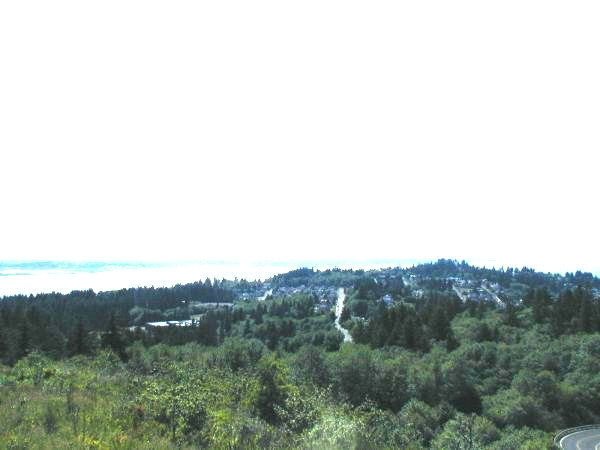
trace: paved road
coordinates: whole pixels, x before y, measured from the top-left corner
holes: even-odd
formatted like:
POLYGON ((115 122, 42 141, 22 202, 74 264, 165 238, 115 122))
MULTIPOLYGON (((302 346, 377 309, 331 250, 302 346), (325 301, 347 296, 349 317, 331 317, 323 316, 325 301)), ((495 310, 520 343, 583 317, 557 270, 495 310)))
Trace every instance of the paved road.
POLYGON ((600 450, 600 428, 576 432, 568 435, 560 440, 560 448, 564 450, 600 450))
POLYGON ((343 333, 344 337, 344 342, 352 342, 352 338, 348 330, 347 330, 341 326, 339 321, 344 306, 345 298, 345 293, 343 288, 339 288, 337 292, 338 297, 337 300, 335 315, 336 313, 335 325, 337 329, 343 333))
POLYGON ((466 296, 462 293, 461 292, 457 287, 453 285, 452 287, 454 291, 463 303, 467 301, 467 300, 466 296))
POLYGON ((482 283, 482 288, 491 295, 494 300, 498 305, 503 306, 504 304, 497 294, 490 290, 486 285, 482 283))

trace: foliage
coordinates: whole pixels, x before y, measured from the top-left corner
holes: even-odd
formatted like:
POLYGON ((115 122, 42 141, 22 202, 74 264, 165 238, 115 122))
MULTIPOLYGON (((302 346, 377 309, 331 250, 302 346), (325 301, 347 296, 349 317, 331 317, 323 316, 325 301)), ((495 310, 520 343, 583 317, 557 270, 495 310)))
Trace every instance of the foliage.
POLYGON ((554 433, 561 428, 600 422, 600 313, 595 294, 599 280, 581 273, 560 276, 523 269, 482 269, 446 259, 429 265, 373 272, 301 270, 275 280, 277 284, 346 286, 348 290, 346 313, 355 343, 342 343, 331 316, 314 310, 318 299, 307 293, 279 296, 258 302, 235 303, 233 308, 207 308, 195 318, 194 326, 131 331, 126 326, 153 318, 190 314, 191 308, 180 304, 181 296, 227 300, 239 286, 256 287, 248 282, 209 281, 165 290, 141 289, 96 294, 90 291, 3 299, 0 309, 0 448, 107 448, 126 449, 217 448, 492 449, 500 450, 549 448, 554 433), (508 297, 522 293, 524 301, 502 305, 458 301, 448 277, 481 283, 483 278, 506 287, 508 297), (393 300, 388 306, 380 298, 388 293, 393 300))

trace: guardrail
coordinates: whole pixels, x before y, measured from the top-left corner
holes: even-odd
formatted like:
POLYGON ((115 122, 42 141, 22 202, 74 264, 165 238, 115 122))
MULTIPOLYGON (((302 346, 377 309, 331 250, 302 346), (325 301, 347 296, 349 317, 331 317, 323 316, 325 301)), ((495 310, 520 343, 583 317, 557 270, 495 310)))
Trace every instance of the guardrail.
POLYGON ((560 443, 561 439, 568 435, 576 432, 599 428, 600 430, 600 424, 596 424, 594 425, 589 425, 571 428, 560 431, 554 438, 554 445, 560 450, 560 443))

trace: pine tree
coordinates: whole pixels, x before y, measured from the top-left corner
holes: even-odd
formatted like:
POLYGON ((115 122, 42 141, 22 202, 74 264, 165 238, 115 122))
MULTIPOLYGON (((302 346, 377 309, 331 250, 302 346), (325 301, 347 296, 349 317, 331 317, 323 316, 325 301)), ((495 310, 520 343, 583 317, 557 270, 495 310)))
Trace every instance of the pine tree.
POLYGON ((197 338, 198 342, 202 344, 207 345, 213 346, 218 344, 217 323, 216 319, 213 314, 210 310, 200 321, 197 328, 197 338))
POLYGON ((112 313, 109 320, 108 326, 102 338, 102 343, 103 347, 109 348, 113 350, 122 360, 126 360, 125 344, 120 334, 116 324, 115 317, 114 313, 112 313))
POLYGON ((459 342, 456 338, 452 329, 450 327, 450 329, 447 336, 446 343, 446 348, 448 352, 450 352, 454 350, 460 346, 459 342))
POLYGON ((417 345, 417 327, 414 318, 411 316, 409 316, 404 325, 404 334, 403 332, 404 345, 409 349, 415 349, 417 345))
POLYGON ((18 339, 15 357, 15 361, 25 356, 29 353, 30 349, 30 345, 29 328, 27 322, 23 319, 20 330, 18 339))
POLYGON ((544 288, 540 289, 537 289, 533 298, 532 304, 533 316, 535 323, 541 323, 548 315, 548 308, 550 304, 551 300, 548 291, 544 288))
POLYGON ((218 345, 224 342, 225 338, 225 330, 223 322, 222 321, 218 329, 218 340, 217 345, 218 345))
POLYGON ((6 344, 6 336, 2 329, 0 327, 0 361, 4 358, 7 352, 8 348, 6 344))
POLYGON ((586 298, 584 297, 581 303, 579 317, 579 331, 584 331, 582 332, 588 333, 592 331, 592 320, 593 310, 591 302, 586 298))
POLYGON ((262 419, 272 424, 278 423, 279 418, 276 411, 278 406, 282 406, 288 396, 289 390, 287 379, 287 369, 281 361, 274 357, 267 357, 260 361, 258 368, 258 376, 259 384, 254 406, 262 419))
POLYGON ((438 307, 435 311, 433 315, 432 319, 430 323, 430 327, 432 335, 436 340, 445 340, 447 337, 450 330, 450 322, 442 308, 438 307))
POLYGON ((403 338, 403 325, 401 321, 397 320, 391 332, 388 337, 386 344, 387 345, 401 345, 403 338))
POLYGON ((67 351, 69 356, 80 354, 88 354, 90 350, 86 331, 81 320, 79 320, 72 334, 69 338, 67 345, 67 351))
POLYGON ((509 301, 508 300, 505 311, 504 320, 505 324, 510 326, 517 327, 518 327, 519 323, 518 318, 516 313, 516 309, 513 303, 509 301))
POLYGON ((351 314, 349 308, 346 306, 344 306, 340 315, 340 323, 342 323, 350 319, 351 318, 351 314))
POLYGON ((251 332, 250 321, 247 319, 246 319, 244 324, 243 333, 244 337, 245 337, 249 336, 251 332))

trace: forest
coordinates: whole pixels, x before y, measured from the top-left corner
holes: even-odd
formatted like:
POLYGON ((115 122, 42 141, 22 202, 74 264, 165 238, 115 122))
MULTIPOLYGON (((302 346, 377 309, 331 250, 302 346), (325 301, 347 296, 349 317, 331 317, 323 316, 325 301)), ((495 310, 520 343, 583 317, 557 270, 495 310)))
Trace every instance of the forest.
POLYGON ((240 286, 252 284, 245 281, 210 280, 166 288, 134 288, 111 292, 75 291, 71 293, 5 297, 0 302, 0 448, 124 448, 197 448, 482 449, 551 449, 553 435, 562 428, 600 422, 600 279, 586 273, 548 274, 526 268, 486 269, 449 259, 429 264, 372 271, 320 271, 304 268, 266 280, 275 292, 264 300, 240 300, 240 286), (345 287, 347 295, 341 321, 354 340, 346 343, 334 325, 334 311, 318 309, 320 299, 310 286, 345 287), (461 300, 453 286, 495 289, 502 302, 461 300), (146 322, 192 318, 192 326, 145 327, 146 322), (233 303, 233 307, 202 307, 202 303, 233 303), (283 295, 276 289, 283 286, 299 290, 283 295))

